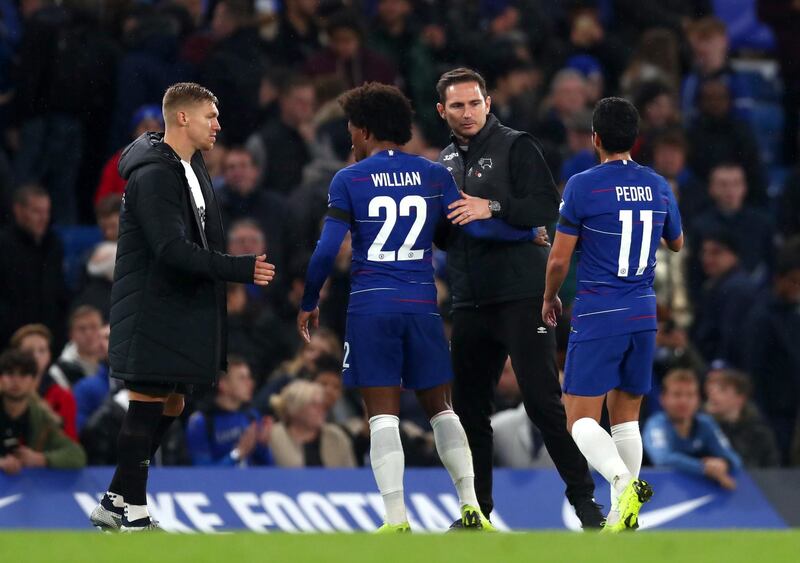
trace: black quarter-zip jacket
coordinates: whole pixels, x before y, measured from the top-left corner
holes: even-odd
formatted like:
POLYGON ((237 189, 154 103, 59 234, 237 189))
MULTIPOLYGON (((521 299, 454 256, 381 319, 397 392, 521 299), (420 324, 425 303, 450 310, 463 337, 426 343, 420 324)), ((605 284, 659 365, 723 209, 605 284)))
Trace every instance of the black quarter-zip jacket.
MULTIPOLYGON (((502 210, 500 218, 519 228, 550 226, 557 220, 560 197, 551 173, 534 138, 527 133, 504 127, 495 116, 489 114, 486 124, 476 136, 471 139, 466 151, 459 147, 456 139, 440 153, 439 162, 448 168, 460 189, 470 195, 501 202, 502 210)), ((544 291, 545 274, 549 248, 538 246, 529 242, 511 242, 480 240, 469 237, 463 230, 452 226, 437 237, 437 245, 448 251, 447 266, 454 309, 480 306, 542 296, 544 291)))

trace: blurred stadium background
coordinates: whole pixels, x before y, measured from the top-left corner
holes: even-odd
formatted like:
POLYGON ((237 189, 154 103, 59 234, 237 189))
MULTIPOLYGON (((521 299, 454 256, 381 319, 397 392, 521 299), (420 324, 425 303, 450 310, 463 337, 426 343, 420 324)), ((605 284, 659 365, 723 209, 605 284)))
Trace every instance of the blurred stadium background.
MULTIPOLYGON (((349 160, 350 141, 335 97, 347 88, 372 80, 400 85, 414 104, 417 122, 407 150, 433 159, 450 140, 435 110, 438 74, 461 64, 475 68, 487 77, 494 112, 506 125, 535 134, 558 185, 596 163, 591 147, 591 107, 603 95, 622 95, 634 101, 643 119, 633 158, 667 177, 679 199, 689 248, 678 256, 663 256, 658 268, 659 328, 653 392, 645 404, 644 421, 662 410, 660 381, 673 369, 691 369, 699 377, 697 408, 714 417, 745 465, 731 491, 703 476, 668 468, 647 468, 658 492, 644 528, 783 528, 800 524, 800 170, 797 165, 800 89, 800 2, 770 0, 0 0, 0 345, 34 350, 39 364, 38 401, 77 446, 62 469, 25 468, 14 476, 0 471, 0 528, 86 529, 86 511, 106 482, 127 397, 108 376, 106 323, 121 194, 125 187, 115 168, 122 147, 144 131, 161 129, 159 101, 168 84, 195 79, 219 96, 222 130, 216 147, 205 156, 224 213, 230 254, 265 253, 278 269, 278 279, 266 289, 233 285, 228 290, 229 349, 237 358, 224 385, 195 397, 155 458, 150 487, 155 516, 171 531, 366 531, 379 522, 368 464, 368 430, 359 400, 338 382, 348 289, 348 245, 342 249, 322 304, 322 326, 309 345, 302 345, 293 329, 306 266, 318 234, 330 180, 349 160), (319 435, 324 424, 338 425, 347 434, 339 460, 316 460, 325 468, 278 467, 269 447, 275 425, 308 427, 319 435), (316 391, 293 412, 273 412, 270 399, 295 380, 313 381, 316 391), (224 442, 216 432, 234 413, 246 415, 224 442), (251 453, 235 464, 227 454, 237 445, 251 453), (322 403, 324 421, 310 414, 311 404, 322 403)), ((497 391, 497 516, 511 529, 574 528, 574 516, 564 509, 561 484, 539 436, 522 411, 512 368, 508 365, 497 391)), ((403 404, 402 422, 411 510, 419 530, 443 530, 454 515, 451 487, 437 457, 426 418, 410 396, 403 404)), ((686 546, 726 546, 731 562, 745 539, 777 549, 796 535, 652 536, 654 549, 677 554, 686 546)), ((448 318, 448 294, 443 255, 436 256, 441 313, 448 318)), ((526 541, 492 538, 491 547, 514 558, 526 541)), ((356 561, 361 544, 329 539, 319 549, 348 549, 356 561)), ((0 552, 32 541, 31 536, 2 534, 0 552)), ((420 557, 445 548, 419 539, 420 557)), ((148 553, 161 546, 188 547, 160 537, 148 553)), ((197 546, 236 551, 222 540, 197 546)), ((529 554, 538 555, 551 536, 543 535, 529 554)), ((574 283, 561 294, 566 306, 574 299, 574 283)), ((651 545, 638 538, 624 540, 635 550, 651 545)), ((29 552, 51 561, 44 543, 29 552)), ((598 552, 587 542, 573 558, 598 552)), ((55 545, 87 541, 57 535, 55 545)), ((286 540, 286 549, 304 549, 302 540, 286 540)), ((608 491, 598 486, 598 500, 607 504, 608 491)), ((463 548, 480 554, 476 538, 463 548)))

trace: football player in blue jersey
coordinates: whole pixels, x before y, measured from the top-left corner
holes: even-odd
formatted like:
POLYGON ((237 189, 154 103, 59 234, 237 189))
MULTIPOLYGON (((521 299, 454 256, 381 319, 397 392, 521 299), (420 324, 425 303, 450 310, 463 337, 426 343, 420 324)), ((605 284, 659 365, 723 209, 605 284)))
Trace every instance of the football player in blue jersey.
POLYGON ((656 302, 653 284, 657 251, 663 237, 670 250, 678 252, 684 243, 676 200, 665 178, 631 160, 630 151, 638 134, 639 115, 633 105, 623 98, 606 98, 598 102, 593 113, 593 142, 602 163, 571 178, 565 187, 557 232, 548 261, 542 318, 549 326, 555 326, 563 308, 557 294, 567 274, 573 251, 578 253, 576 301, 573 308, 563 387, 568 429, 580 450, 592 466, 611 483, 612 506, 603 530, 611 532, 637 528, 639 508, 652 497, 651 485, 638 478, 642 457, 642 442, 638 421, 642 396, 650 390, 655 347, 656 321, 656 302), (610 414, 611 436, 598 424, 605 400, 610 414))
MULTIPOLYGON (((386 520, 379 532, 410 532, 403 495, 404 454, 401 445, 398 420, 401 387, 415 390, 423 408, 430 419, 437 450, 457 489, 464 527, 487 530, 495 529, 480 511, 475 494, 472 457, 463 427, 452 409, 450 394, 452 370, 441 318, 438 313, 432 261, 432 242, 438 221, 447 220, 447 206, 462 197, 446 167, 400 150, 411 139, 412 111, 409 102, 396 87, 372 83, 347 91, 339 100, 345 113, 357 163, 339 171, 330 184, 329 207, 320 239, 308 267, 306 285, 297 324, 301 337, 309 341, 309 326, 319 326, 318 295, 348 230, 352 235, 351 286, 344 351, 343 374, 344 384, 360 388, 370 421, 370 461, 386 510, 386 520)), ((539 229, 519 230, 497 219, 474 221, 462 228, 472 236, 511 241, 534 241, 539 229)))

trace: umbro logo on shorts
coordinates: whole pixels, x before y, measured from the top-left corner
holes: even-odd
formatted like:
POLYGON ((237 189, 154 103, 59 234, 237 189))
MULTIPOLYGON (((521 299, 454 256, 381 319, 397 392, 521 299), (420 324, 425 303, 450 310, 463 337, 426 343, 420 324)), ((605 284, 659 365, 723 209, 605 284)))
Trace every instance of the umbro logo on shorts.
POLYGON ((541 326, 537 328, 537 333, 540 334, 547 334, 547 332, 548 332, 546 328, 542 326, 541 326))

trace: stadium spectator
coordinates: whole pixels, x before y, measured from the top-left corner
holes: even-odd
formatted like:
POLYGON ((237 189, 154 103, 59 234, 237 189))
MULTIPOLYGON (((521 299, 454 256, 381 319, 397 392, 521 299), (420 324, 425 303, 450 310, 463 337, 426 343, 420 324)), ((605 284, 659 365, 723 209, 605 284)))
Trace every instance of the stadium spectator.
POLYGON ((281 362, 288 359, 296 345, 297 340, 291 331, 283 330, 283 326, 270 307, 257 297, 252 297, 243 284, 227 284, 227 321, 228 349, 230 354, 244 358, 248 363, 257 382, 262 383, 281 362))
POLYGON ((310 343, 301 342, 294 357, 284 362, 272 373, 264 386, 259 389, 253 402, 254 406, 261 412, 267 414, 272 414, 271 398, 282 390, 289 383, 298 379, 313 379, 318 372, 317 362, 324 357, 334 357, 341 362, 342 352, 341 340, 328 328, 323 327, 313 333, 310 343))
POLYGON ((95 247, 86 265, 86 279, 80 293, 72 300, 72 307, 76 308, 84 305, 92 307, 100 312, 104 321, 108 321, 110 310, 110 300, 117 246, 116 242, 103 241, 95 247))
POLYGON ((662 382, 661 400, 663 411, 652 416, 645 424, 643 439, 644 448, 651 462, 657 466, 666 467, 692 474, 704 475, 720 484, 725 489, 736 489, 735 473, 743 467, 741 460, 711 416, 699 412, 700 406, 700 392, 698 379, 693 371, 680 369, 670 372, 662 382))
POLYGON ((11 348, 30 354, 35 359, 37 366, 35 385, 36 392, 43 400, 53 418, 59 422, 62 429, 71 439, 77 441, 78 433, 76 425, 76 417, 77 409, 76 400, 69 388, 58 384, 49 372, 52 361, 52 354, 51 350, 52 336, 48 328, 41 324, 30 324, 20 327, 12 336, 10 342, 11 348))
POLYGON ((780 459, 775 437, 770 427, 766 424, 758 411, 750 401, 752 386, 750 379, 746 374, 735 370, 720 370, 712 377, 707 378, 704 387, 708 399, 705 406, 706 412, 714 417, 719 426, 730 442, 733 448, 741 458, 744 467, 773 467, 779 465, 780 459))
POLYGON ((64 343, 64 323, 68 297, 63 268, 64 258, 62 244, 50 227, 51 198, 39 185, 30 184, 20 188, 14 193, 13 206, 14 221, 0 233, 0 335, 0 342, 5 343, 16 329, 25 324, 42 323, 50 329, 54 337, 53 346, 60 347, 64 343))
POLYGON ((200 81, 218 96, 224 108, 228 108, 225 118, 225 138, 229 144, 241 144, 245 142, 259 114, 259 94, 261 83, 261 77, 265 68, 264 45, 257 28, 253 24, 253 14, 252 3, 247 0, 219 0, 215 6, 211 23, 212 34, 217 41, 199 74, 200 81))
POLYGON ((692 225, 691 231, 694 236, 692 248, 693 259, 690 280, 692 291, 696 292, 705 280, 702 270, 698 267, 701 256, 700 245, 708 233, 725 231, 733 238, 742 267, 757 284, 765 283, 769 279, 774 257, 776 231, 772 218, 765 212, 746 203, 748 192, 750 188, 743 167, 734 161, 719 163, 710 170, 708 192, 712 205, 696 217, 692 225))
POLYGON ((546 448, 541 432, 530 419, 521 402, 517 407, 498 412, 491 416, 491 421, 494 438, 494 463, 495 467, 526 468, 551 468, 556 467, 546 448))
MULTIPOLYGON (((108 160, 102 169, 99 182, 94 195, 94 203, 97 209, 101 201, 111 194, 122 194, 127 182, 120 175, 118 170, 119 160, 125 147, 121 147, 108 160)), ((164 124, 160 105, 148 104, 137 109, 130 120, 131 140, 135 140, 147 131, 159 132, 163 131, 164 124)))
POLYGON ((228 370, 218 381, 217 391, 212 405, 191 415, 187 427, 186 436, 193 465, 241 466, 260 465, 273 465, 273 458, 269 446, 273 423, 271 417, 260 417, 256 411, 248 408, 253 396, 254 383, 249 367, 243 359, 231 356, 228 360, 228 370))
POLYGON ((117 242, 119 231, 119 218, 122 202, 122 196, 119 194, 109 194, 98 201, 95 206, 95 212, 97 223, 102 235, 103 241, 117 242))
POLYGON ((675 92, 679 91, 681 80, 681 57, 679 35, 667 28, 654 28, 646 31, 642 34, 636 47, 628 61, 628 65, 620 80, 620 87, 621 93, 627 96, 632 96, 643 83, 655 81, 662 82, 675 92))
POLYGON ((592 141, 592 132, 591 111, 585 110, 574 115, 566 121, 567 133, 567 153, 561 168, 560 181, 562 188, 573 175, 589 169, 597 164, 597 158, 592 141))
POLYGON ((271 398, 271 406, 278 415, 279 421, 273 426, 270 443, 276 464, 281 467, 355 467, 356 463, 351 440, 347 434, 336 425, 325 422, 328 413, 325 408, 325 391, 320 384, 300 380, 292 382, 271 398))
POLYGON ((615 30, 619 36, 633 41, 642 33, 655 28, 666 28, 675 33, 682 35, 685 28, 693 19, 712 13, 712 1, 706 0, 614 0, 615 30))
MULTIPOLYGON (((775 434, 783 463, 788 463, 793 433, 797 432, 795 422, 800 414, 800 319, 800 239, 794 237, 779 253, 770 290, 764 293, 752 308, 750 315, 743 324, 747 351, 746 368, 753 377, 755 399, 775 434)), ((795 440, 800 438, 796 433, 795 440)))
POLYGON ((276 64, 288 67, 302 66, 312 56, 321 49, 321 43, 319 37, 320 32, 317 22, 317 16, 320 0, 283 0, 283 11, 278 15, 277 32, 274 38, 270 43, 269 50, 276 64))
POLYGON ((661 405, 659 399, 662 387, 662 381, 668 372, 678 369, 688 369, 698 373, 705 373, 706 365, 701 356, 690 341, 686 330, 675 322, 668 314, 660 311, 658 327, 656 335, 656 350, 653 368, 653 384, 650 391, 647 395, 643 406, 645 419, 654 413, 661 410, 661 405))
POLYGON ((729 93, 726 100, 732 114, 741 119, 747 119, 750 115, 750 109, 752 105, 752 93, 740 74, 731 66, 728 56, 729 42, 725 23, 714 17, 704 17, 689 23, 686 28, 686 34, 691 47, 693 68, 683 80, 681 95, 681 106, 683 118, 688 125, 698 117, 698 109, 702 111, 703 85, 708 82, 718 82, 726 86, 729 93))
POLYGON ((700 245, 702 269, 707 279, 697 295, 694 321, 690 333, 692 340, 707 363, 717 359, 724 359, 736 366, 741 365, 742 359, 744 338, 739 327, 741 322, 746 316, 756 294, 756 287, 740 264, 738 246, 731 234, 724 231, 705 235, 700 245))
POLYGON ((101 355, 102 359, 99 370, 94 374, 83 378, 76 383, 72 389, 77 405, 77 424, 78 432, 81 432, 87 422, 109 396, 109 394, 117 391, 119 386, 118 381, 111 382, 108 366, 108 350, 110 327, 106 322, 101 330, 101 355))
POLYGON ((331 15, 327 20, 326 29, 329 40, 327 46, 308 60, 304 70, 317 81, 338 81, 346 89, 353 88, 367 82, 378 82, 393 85, 397 79, 395 68, 386 58, 365 46, 365 36, 364 27, 357 14, 344 10, 331 15))
POLYGON ((759 148, 754 133, 748 122, 736 117, 731 111, 729 87, 721 79, 710 79, 701 83, 699 95, 700 113, 688 128, 687 136, 690 142, 689 165, 693 172, 701 179, 708 180, 714 168, 723 163, 730 162, 739 162, 745 172, 749 189, 747 203, 762 206, 766 203, 766 183, 761 165, 759 148))
POLYGON ((650 81, 640 84, 634 96, 633 102, 641 116, 640 129, 640 135, 632 152, 634 159, 641 164, 651 165, 653 158, 653 143, 660 134, 680 124, 676 101, 672 89, 661 81, 650 81))
POLYGON ((72 312, 69 319, 69 341, 51 370, 51 375, 63 386, 71 387, 83 378, 97 374, 101 367, 101 362, 104 353, 101 333, 104 322, 101 312, 97 309, 89 305, 81 305, 72 312))
POLYGON ((543 112, 533 129, 534 134, 544 141, 552 143, 556 147, 562 149, 566 144, 567 121, 578 113, 587 109, 588 99, 589 94, 585 77, 578 71, 571 69, 563 69, 556 74, 551 83, 549 98, 543 104, 543 112))
POLYGON ((490 417, 493 433, 493 457, 495 466, 518 468, 555 467, 547 451, 541 432, 530 419, 526 413, 518 383, 509 357, 508 357, 495 390, 497 412, 490 417))
POLYGON ((128 7, 122 18, 120 42, 125 49, 117 69, 113 119, 109 134, 109 154, 131 143, 131 120, 139 108, 152 104, 159 104, 164 92, 172 83, 189 78, 191 71, 189 65, 179 59, 179 26, 175 16, 141 4, 128 7))
POLYGON ((326 354, 319 357, 316 363, 317 373, 312 377, 312 381, 320 385, 324 391, 324 408, 328 414, 327 421, 338 424, 346 429, 349 423, 356 419, 363 422, 363 410, 360 398, 352 389, 344 390, 341 375, 343 362, 336 356, 326 354))
POLYGON ((231 224, 241 219, 255 220, 263 233, 271 262, 283 271, 286 260, 286 251, 290 241, 288 230, 291 220, 288 216, 287 205, 281 196, 259 185, 259 170, 251 153, 242 147, 230 147, 223 160, 223 173, 224 183, 217 191, 224 224, 227 224, 232 236, 231 224))
POLYGON ((538 103, 537 92, 537 87, 541 79, 539 72, 534 66, 516 57, 495 61, 487 77, 490 98, 492 99, 491 112, 510 127, 522 130, 530 129, 535 120, 538 103))
POLYGON ((423 131, 428 135, 440 132, 440 123, 435 111, 435 91, 431 86, 436 80, 436 63, 427 45, 423 40, 414 19, 414 3, 410 0, 378 0, 375 19, 370 27, 369 46, 385 57, 396 69, 405 91, 416 110, 416 116, 421 122, 423 131))
POLYGON ((309 144, 313 142, 314 130, 312 122, 316 101, 314 86, 308 78, 297 76, 288 79, 280 88, 279 105, 279 115, 261 126, 247 141, 247 148, 251 153, 261 174, 260 181, 266 189, 282 194, 286 194, 299 186, 302 181, 303 169, 311 160, 309 144))
POLYGON ((59 427, 47 410, 43 409, 35 394, 37 362, 30 354, 17 350, 9 350, 0 355, 0 438, 0 470, 7 474, 15 474, 28 467, 46 467, 56 469, 75 469, 83 467, 86 463, 86 456, 80 445, 70 439, 59 427))
MULTIPOLYGON (((122 202, 122 195, 114 193, 107 196, 94 206, 98 229, 102 238, 93 246, 80 252, 75 252, 67 260, 66 273, 75 296, 70 305, 71 310, 82 304, 89 304, 99 309, 107 321, 109 310, 109 296, 113 274, 113 262, 115 257, 119 228, 119 218, 122 202)), ((84 236, 88 237, 91 231, 87 230, 84 236)))
POLYGON ((98 20, 90 6, 67 6, 52 0, 42 0, 35 2, 26 2, 22 40, 19 49, 17 68, 24 69, 17 77, 15 116, 20 126, 18 150, 14 162, 16 184, 38 183, 45 187, 53 200, 53 220, 60 225, 73 225, 82 218, 79 213, 81 200, 88 201, 82 188, 95 185, 94 168, 101 165, 106 156, 103 143, 93 143, 89 141, 107 134, 115 85, 114 78, 118 53, 116 45, 99 29, 98 20), (90 182, 81 171, 83 165, 93 170, 90 182))
POLYGON ((652 168, 664 177, 670 184, 678 202, 685 232, 692 234, 692 227, 698 215, 710 206, 711 202, 704 184, 699 181, 687 166, 688 143, 683 132, 678 128, 672 128, 655 137, 652 143, 652 168))
POLYGON ((568 60, 566 66, 571 66, 570 60, 574 60, 579 57, 585 61, 590 59, 594 62, 590 72, 585 71, 589 69, 583 64, 584 74, 591 83, 596 79, 591 75, 599 75, 599 88, 594 90, 594 95, 590 97, 592 105, 603 97, 605 88, 612 92, 617 90, 619 78, 623 71, 628 55, 626 47, 619 40, 616 35, 608 33, 603 22, 598 3, 581 1, 569 3, 568 14, 569 26, 566 53, 568 60))

